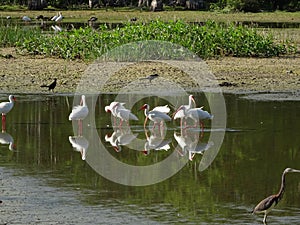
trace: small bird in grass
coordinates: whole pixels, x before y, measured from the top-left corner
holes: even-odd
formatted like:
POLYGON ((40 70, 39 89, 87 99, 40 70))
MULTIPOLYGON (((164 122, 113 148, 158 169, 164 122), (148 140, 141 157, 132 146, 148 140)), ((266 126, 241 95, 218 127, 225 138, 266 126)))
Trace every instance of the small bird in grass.
POLYGON ((252 213, 255 214, 262 213, 266 214, 264 216, 263 223, 265 224, 268 222, 266 221, 268 213, 272 210, 273 206, 274 208, 282 198, 285 190, 285 175, 290 172, 300 172, 300 170, 290 169, 292 168, 286 168, 283 173, 282 176, 281 186, 279 192, 266 198, 259 203, 258 204, 253 210, 252 213))
POLYGON ((154 79, 159 77, 159 75, 155 73, 156 74, 149 75, 148 77, 142 78, 141 79, 141 80, 146 79, 148 79, 150 82, 154 79))
POLYGON ((49 92, 50 90, 54 91, 54 89, 56 86, 57 82, 57 78, 54 78, 54 81, 49 85, 42 85, 39 87, 48 87, 49 92))
POLYGON ((87 21, 90 22, 94 22, 98 20, 98 18, 93 16, 87 21))

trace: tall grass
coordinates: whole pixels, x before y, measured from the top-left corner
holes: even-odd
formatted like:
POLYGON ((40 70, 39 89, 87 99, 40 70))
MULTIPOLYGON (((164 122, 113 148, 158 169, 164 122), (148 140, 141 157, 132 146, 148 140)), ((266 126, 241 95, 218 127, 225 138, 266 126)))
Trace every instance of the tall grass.
POLYGON ((21 27, 16 25, 14 26, 0 26, 0 47, 15 47, 17 43, 21 43, 25 40, 27 40, 31 39, 35 37, 41 37, 41 30, 37 28, 27 27, 21 27))
MULTIPOLYGON (((225 56, 248 57, 272 57, 295 52, 295 47, 287 42, 276 42, 272 35, 265 35, 259 34, 256 29, 234 24, 217 23, 212 21, 208 21, 203 25, 191 24, 181 21, 171 22, 153 21, 147 24, 126 24, 124 27, 111 30, 104 26, 96 30, 89 28, 76 29, 68 32, 63 32, 52 35, 35 35, 29 36, 17 42, 17 46, 21 49, 29 53, 41 54, 70 59, 94 59, 106 52, 116 47, 132 42, 148 40, 168 41, 184 47, 192 51, 200 57, 205 58, 225 56)), ((163 51, 168 51, 168 48, 163 51)))

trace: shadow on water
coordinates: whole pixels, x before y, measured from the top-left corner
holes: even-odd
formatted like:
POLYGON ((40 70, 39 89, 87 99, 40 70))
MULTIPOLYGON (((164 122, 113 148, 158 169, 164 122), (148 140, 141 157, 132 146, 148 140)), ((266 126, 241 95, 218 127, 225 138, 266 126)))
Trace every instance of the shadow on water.
MULTIPOLYGON (((253 101, 242 98, 238 95, 229 94, 225 96, 227 111, 227 123, 226 134, 221 148, 216 158, 206 171, 199 172, 198 167, 204 152, 209 150, 212 144, 208 142, 211 132, 219 132, 210 129, 210 122, 206 120, 204 132, 199 128, 180 133, 179 122, 168 124, 168 129, 162 134, 157 130, 145 132, 143 128, 144 114, 137 109, 145 102, 139 102, 131 108, 140 120, 131 122, 132 133, 125 127, 112 130, 110 114, 104 112, 104 107, 114 100, 114 95, 100 95, 95 105, 96 124, 93 128, 90 118, 84 120, 83 130, 96 130, 107 151, 116 159, 129 165, 144 166, 163 161, 174 152, 179 161, 184 156, 187 160, 186 165, 175 175, 165 181, 152 185, 140 187, 125 186, 110 181, 99 175, 89 166, 88 159, 91 155, 93 143, 90 136, 78 136, 76 125, 74 131, 68 116, 72 109, 73 96, 19 95, 13 109, 7 116, 7 128, 0 138, 0 168, 13 169, 24 179, 29 176, 42 181, 43 185, 47 186, 59 196, 63 193, 77 193, 63 196, 73 202, 76 198, 76 207, 90 208, 83 213, 85 218, 104 209, 115 211, 105 222, 112 223, 121 215, 127 221, 138 224, 143 224, 130 219, 132 216, 143 217, 147 224, 174 224, 178 223, 195 224, 260 224, 263 218, 249 214, 254 205, 269 194, 276 193, 279 189, 281 174, 285 167, 299 168, 300 155, 299 151, 300 141, 298 137, 300 124, 299 118, 300 102, 253 101), (10 148, 11 141, 15 144, 15 149, 10 148), (145 141, 136 143, 137 138, 145 141), (11 137, 4 142, 4 136, 11 137)), ((275 211, 270 214, 269 219, 273 224, 293 223, 300 220, 299 214, 300 204, 298 200, 300 196, 300 176, 290 175, 287 178, 287 192, 275 211)), ((209 110, 204 94, 195 94, 197 102, 203 103, 205 109, 209 110)), ((151 98, 150 105, 165 105, 167 100, 151 98)), ((57 198, 52 199, 52 204, 56 204, 57 198)), ((47 192, 40 194, 47 198, 47 192)), ((1 101, 7 98, 3 95, 1 101)), ((44 204, 49 204, 47 200, 44 204)))

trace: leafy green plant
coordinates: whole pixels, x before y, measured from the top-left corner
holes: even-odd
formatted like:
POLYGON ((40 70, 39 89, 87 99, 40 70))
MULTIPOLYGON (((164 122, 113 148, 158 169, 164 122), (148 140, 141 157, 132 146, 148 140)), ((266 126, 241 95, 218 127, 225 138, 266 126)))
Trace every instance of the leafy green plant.
MULTIPOLYGON (((263 35, 258 33, 256 29, 232 23, 217 23, 213 21, 208 21, 204 24, 194 24, 181 21, 173 21, 167 22, 157 21, 153 21, 147 24, 125 24, 124 27, 118 27, 112 30, 108 29, 105 25, 96 30, 85 28, 76 29, 51 35, 35 35, 26 37, 17 43, 18 48, 29 53, 40 54, 70 59, 75 59, 77 58, 90 60, 98 57, 108 51, 116 47, 130 43, 148 40, 153 40, 171 42, 177 44, 186 48, 203 58, 217 57, 222 56, 251 57, 266 57, 277 56, 283 54, 292 53, 296 50, 292 45, 286 42, 280 43, 276 42, 272 35, 263 35)), ((167 48, 165 49, 157 49, 157 51, 152 53, 163 57, 170 54, 179 58, 185 58, 179 51, 167 48)), ((140 56, 150 53, 140 48, 136 54, 140 56)))

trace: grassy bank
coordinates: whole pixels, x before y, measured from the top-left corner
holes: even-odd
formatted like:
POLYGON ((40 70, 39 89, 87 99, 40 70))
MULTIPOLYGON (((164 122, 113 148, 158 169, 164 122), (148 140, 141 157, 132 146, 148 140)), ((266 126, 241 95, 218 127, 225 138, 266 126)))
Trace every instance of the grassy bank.
MULTIPOLYGON (((103 9, 98 10, 62 11, 64 17, 64 21, 69 22, 86 22, 91 16, 95 16, 98 18, 98 22, 127 22, 131 18, 136 17, 138 21, 147 22, 158 19, 163 21, 178 20, 183 20, 189 22, 200 22, 208 20, 213 20, 219 22, 235 22, 239 21, 258 22, 287 22, 300 23, 300 12, 285 12, 281 11, 256 13, 224 13, 200 11, 175 11, 153 12, 142 11, 135 9, 117 9, 115 10, 110 9, 107 11, 103 9)), ((0 18, 4 19, 8 16, 19 19, 23 16, 26 15, 34 18, 39 15, 42 15, 50 17, 57 13, 53 11, 25 11, 0 11, 0 18)))

